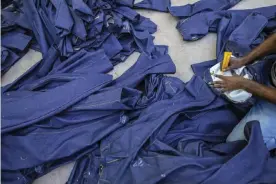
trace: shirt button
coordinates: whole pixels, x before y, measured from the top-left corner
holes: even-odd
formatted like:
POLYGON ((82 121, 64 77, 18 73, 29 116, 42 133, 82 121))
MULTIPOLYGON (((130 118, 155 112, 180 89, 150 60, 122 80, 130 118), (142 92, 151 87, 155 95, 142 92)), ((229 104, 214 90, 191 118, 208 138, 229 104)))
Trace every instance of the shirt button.
POLYGON ((123 125, 124 124, 128 121, 128 117, 125 115, 124 115, 120 117, 120 121, 123 125))

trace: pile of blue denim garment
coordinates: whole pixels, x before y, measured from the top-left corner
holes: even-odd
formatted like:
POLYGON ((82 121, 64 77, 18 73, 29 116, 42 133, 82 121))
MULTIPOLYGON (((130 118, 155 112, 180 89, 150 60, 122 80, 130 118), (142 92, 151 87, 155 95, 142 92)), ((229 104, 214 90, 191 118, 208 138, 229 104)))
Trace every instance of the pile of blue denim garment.
POLYGON ((167 183, 172 184, 183 183, 196 184, 235 183, 239 184, 276 183, 276 158, 264 144, 259 122, 255 121, 248 123, 244 130, 247 141, 225 142, 227 137, 249 107, 245 106, 243 111, 210 88, 202 75, 207 68, 217 63, 222 52, 241 42, 242 51, 248 51, 261 42, 275 25, 276 8, 270 7, 252 10, 224 11, 239 2, 233 1, 204 0, 186 7, 187 15, 178 14, 178 8, 170 7, 170 0, 145 0, 136 4, 131 0, 16 0, 6 9, 2 11, 2 21, 7 31, 3 34, 2 39, 6 37, 4 48, 1 56, 10 66, 20 58, 28 48, 35 48, 42 53, 43 59, 12 83, 2 88, 1 141, 2 151, 1 162, 2 184, 28 184, 58 167, 71 162, 76 163, 66 184, 122 184, 167 183), (156 25, 148 19, 135 12, 134 7, 173 12, 181 18, 179 25, 180 30, 187 30, 192 35, 204 36, 209 31, 218 32, 218 60, 201 63, 192 67, 197 75, 186 83, 175 77, 165 76, 176 72, 175 66, 169 55, 167 46, 154 45, 152 33, 156 32, 156 25), (118 63, 123 61, 134 51, 142 52, 137 62, 119 78, 113 80, 107 73, 118 63), (259 33, 245 32, 243 28, 253 29, 259 28, 259 33), (218 2, 223 2, 217 7, 212 5, 218 2), (252 18, 259 20, 252 24, 252 18), (235 36, 244 41, 235 40, 235 36), (206 17, 211 19, 206 24, 206 17))
POLYGON ((151 53, 154 49, 152 33, 156 32, 156 25, 147 18, 140 15, 129 7, 121 5, 112 0, 107 1, 101 0, 90 0, 86 2, 77 0, 52 0, 38 1, 29 0, 27 1, 14 1, 12 6, 2 10, 2 64, 2 73, 6 72, 20 57, 29 47, 42 52, 44 58, 36 69, 36 76, 45 76, 57 65, 82 49, 91 52, 96 50, 103 49, 113 65, 123 61, 132 53, 135 51, 151 53))

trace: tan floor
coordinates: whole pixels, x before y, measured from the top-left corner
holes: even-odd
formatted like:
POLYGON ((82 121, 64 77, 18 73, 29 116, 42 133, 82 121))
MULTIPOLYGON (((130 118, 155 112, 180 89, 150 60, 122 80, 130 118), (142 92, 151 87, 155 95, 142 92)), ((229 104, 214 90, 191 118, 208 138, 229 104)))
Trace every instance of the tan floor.
MULTIPOLYGON (((201 40, 194 42, 187 42, 183 41, 181 36, 175 27, 177 23, 177 19, 171 16, 170 14, 144 10, 138 11, 138 12, 154 21, 158 26, 158 31, 154 34, 155 38, 155 44, 169 45, 169 53, 177 67, 177 71, 175 75, 182 79, 184 81, 188 81, 193 74, 190 65, 199 62, 209 60, 215 58, 216 34, 209 34, 201 40)), ((25 56, 2 77, 2 85, 8 84, 14 80, 41 58, 41 53, 31 50, 30 50, 28 54, 25 56)), ((64 184, 67 180, 74 163, 72 163, 57 169, 38 179, 33 183, 37 184, 64 184)), ((276 0, 244 0, 237 5, 232 9, 245 9, 256 8, 265 6, 276 5, 276 0)), ((139 54, 135 53, 127 59, 127 61, 116 66, 112 73, 114 77, 118 77, 120 75, 136 62, 139 54)), ((196 2, 196 0, 171 0, 173 5, 181 5, 196 2)))

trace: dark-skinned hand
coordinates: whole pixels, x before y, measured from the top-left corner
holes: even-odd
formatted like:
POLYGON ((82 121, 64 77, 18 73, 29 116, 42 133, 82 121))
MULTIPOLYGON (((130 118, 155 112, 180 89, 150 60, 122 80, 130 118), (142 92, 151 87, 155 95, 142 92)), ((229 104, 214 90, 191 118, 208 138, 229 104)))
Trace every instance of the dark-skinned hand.
POLYGON ((216 75, 214 76, 221 79, 221 81, 215 81, 210 84, 216 88, 220 89, 222 92, 231 91, 239 89, 243 89, 244 83, 246 83, 248 79, 246 79, 240 76, 228 76, 216 75))
POLYGON ((247 64, 249 63, 243 58, 235 58, 231 57, 229 64, 229 66, 224 70, 226 71, 234 69, 237 69, 241 67, 246 65, 247 64))

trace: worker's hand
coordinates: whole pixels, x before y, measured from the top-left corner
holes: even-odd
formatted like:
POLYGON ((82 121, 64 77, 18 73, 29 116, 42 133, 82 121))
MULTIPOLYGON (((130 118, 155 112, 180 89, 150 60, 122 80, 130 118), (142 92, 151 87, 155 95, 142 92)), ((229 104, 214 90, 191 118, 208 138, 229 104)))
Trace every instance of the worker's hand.
POLYGON ((236 69, 246 65, 247 64, 248 64, 247 60, 244 58, 235 58, 231 57, 229 64, 229 66, 224 70, 227 71, 232 69, 236 69))
POLYGON ((248 79, 246 79, 240 76, 228 76, 216 75, 214 76, 221 79, 221 81, 215 81, 210 85, 212 86, 219 89, 223 92, 235 90, 239 89, 243 89, 244 83, 247 82, 248 79))

